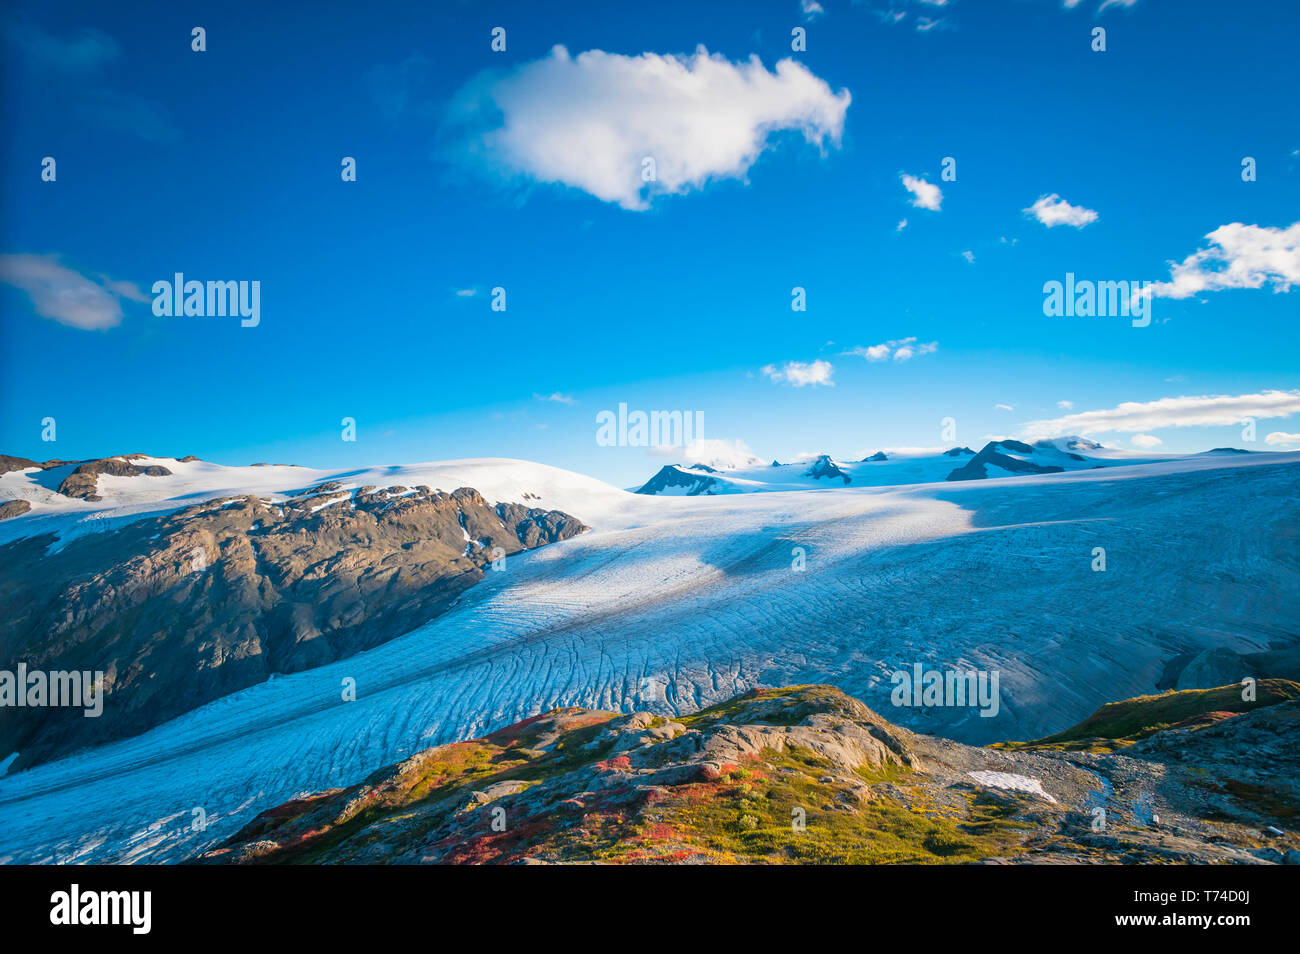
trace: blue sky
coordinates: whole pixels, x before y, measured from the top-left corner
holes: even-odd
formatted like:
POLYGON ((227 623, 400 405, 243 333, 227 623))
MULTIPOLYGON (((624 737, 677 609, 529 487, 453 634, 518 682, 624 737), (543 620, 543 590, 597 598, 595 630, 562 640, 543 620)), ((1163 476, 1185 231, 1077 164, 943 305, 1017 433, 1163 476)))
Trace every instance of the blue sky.
POLYGON ((703 411, 706 438, 743 443, 764 459, 823 451, 851 459, 879 448, 940 446, 942 418, 955 418, 957 442, 978 447, 987 436, 1086 431, 1105 443, 1178 452, 1228 445, 1277 450, 1300 447, 1300 82, 1294 52, 1300 6, 1283 0, 1222 2, 1009 0, 850 2, 663 4, 617 12, 601 4, 301 4, 293 13, 249 5, 11 3, 4 30, 0 321, 3 325, 0 451, 43 460, 129 452, 330 466, 489 456, 537 459, 629 486, 681 454, 597 445, 595 414, 618 407, 703 411), (1147 328, 1120 317, 1046 317, 1043 285, 1073 272, 1079 279, 1156 281, 1147 328), (237 318, 154 315, 152 285, 180 270, 188 279, 260 281, 260 323, 244 328, 237 318), (658 180, 640 191, 638 157, 657 152, 658 180), (1064 221, 1050 226, 1026 210, 1044 196, 1064 221), (902 178, 941 190, 926 209, 902 178), (1245 443, 1238 417, 1258 416, 1256 443, 1245 443), (356 182, 340 179, 342 157, 357 159, 356 182), (806 289, 807 311, 791 311, 792 288, 806 289), (191 50, 193 26, 206 28, 206 51, 191 50), (792 28, 806 29, 806 51, 791 51, 792 28), (506 289, 506 311, 491 310, 492 288, 506 289), (356 441, 341 440, 343 417, 356 419, 356 441), (56 181, 41 181, 43 158, 56 159, 56 181), (956 181, 941 179, 943 157, 956 159, 956 181), (57 421, 57 442, 40 440, 47 417, 57 421), (506 51, 490 49, 496 26, 506 29, 506 51), (1242 181, 1242 158, 1256 160, 1255 181, 1242 181), (1095 27, 1106 29, 1106 51, 1091 50, 1095 27))

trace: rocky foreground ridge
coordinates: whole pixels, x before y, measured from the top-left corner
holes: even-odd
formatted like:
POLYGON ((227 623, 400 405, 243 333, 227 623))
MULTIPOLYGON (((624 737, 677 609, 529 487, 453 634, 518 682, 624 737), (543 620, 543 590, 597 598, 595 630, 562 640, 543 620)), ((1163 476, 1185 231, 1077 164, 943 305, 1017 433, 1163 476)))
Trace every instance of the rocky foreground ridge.
MULTIPOLYGON (((103 671, 106 694, 102 717, 85 719, 80 708, 5 708, 0 719, 0 751, 20 753, 12 772, 84 747, 135 734, 208 702, 278 675, 321 666, 409 632, 443 612, 454 599, 483 578, 494 560, 575 536, 588 527, 564 512, 487 501, 471 487, 445 493, 426 486, 346 489, 324 482, 282 501, 248 494, 211 500, 173 512, 62 541, 47 533, 0 545, 0 599, 8 610, 0 622, 0 658, 8 669, 25 662, 29 671, 103 671)), ((100 469, 91 468, 74 490, 91 491, 100 469)))
POLYGON ((1300 807, 1300 684, 1267 679, 1258 684, 1256 701, 1243 701, 1241 686, 1167 693, 1107 706, 1080 726, 1045 741, 981 748, 902 730, 841 691, 824 685, 755 690, 689 716, 630 715, 571 708, 540 715, 480 739, 430 748, 351 787, 311 794, 262 813, 226 843, 196 859, 200 863, 1151 863, 1300 863, 1297 811, 1300 807))

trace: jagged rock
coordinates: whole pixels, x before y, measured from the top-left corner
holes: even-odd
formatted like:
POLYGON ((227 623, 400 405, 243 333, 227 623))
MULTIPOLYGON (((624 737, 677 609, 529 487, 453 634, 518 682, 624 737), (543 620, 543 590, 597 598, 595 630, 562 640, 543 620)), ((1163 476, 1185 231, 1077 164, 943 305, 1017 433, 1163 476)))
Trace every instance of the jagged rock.
MULTIPOLYGON (((657 474, 639 488, 635 493, 648 495, 678 492, 686 496, 713 495, 719 483, 715 478, 701 474, 689 473, 687 469, 677 465, 664 465, 657 474)), ((702 465, 695 465, 714 474, 716 471, 702 465)))
POLYGON ((965 464, 951 472, 945 479, 949 481, 984 479, 988 477, 987 465, 995 466, 1015 474, 1043 474, 1063 472, 1064 468, 1057 465, 1042 465, 1010 456, 1005 451, 1027 454, 1032 454, 1033 448, 1022 442, 1011 440, 990 442, 965 464))
MULTIPOLYGON (((104 671, 106 718, 86 719, 73 709, 11 709, 0 727, 0 749, 21 752, 15 770, 65 754, 75 748, 135 734, 202 704, 270 677, 326 664, 408 632, 440 614, 458 596, 481 579, 493 559, 575 536, 588 528, 571 515, 508 503, 491 505, 475 490, 462 487, 451 494, 402 488, 352 493, 329 481, 278 504, 252 496, 222 498, 104 532, 79 537, 54 550, 49 535, 25 538, 0 546, 0 597, 13 609, 0 622, 0 645, 34 669, 104 671)), ((135 466, 121 461, 87 476, 135 466)))
POLYGON ((816 458, 812 465, 804 472, 804 476, 808 476, 817 479, 825 478, 832 479, 841 479, 845 485, 851 483, 852 477, 843 470, 829 455, 823 454, 816 458))
POLYGON ((0 520, 7 519, 21 515, 31 510, 31 505, 29 501, 20 499, 6 501, 0 504, 0 520))
MULTIPOLYGON (((101 460, 89 461, 81 464, 59 485, 58 492, 66 496, 91 501, 98 501, 102 499, 97 493, 97 480, 100 475, 107 475, 128 477, 135 476, 166 476, 173 473, 168 469, 159 465, 138 466, 130 463, 124 458, 106 458, 101 460)), ((125 455, 137 459, 142 455, 125 455)))

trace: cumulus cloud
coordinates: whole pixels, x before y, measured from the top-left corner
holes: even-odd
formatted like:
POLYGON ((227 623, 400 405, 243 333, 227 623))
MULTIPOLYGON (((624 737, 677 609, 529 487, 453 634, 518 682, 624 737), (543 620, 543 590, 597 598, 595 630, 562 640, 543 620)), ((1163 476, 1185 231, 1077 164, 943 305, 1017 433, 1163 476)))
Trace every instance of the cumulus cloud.
POLYGON ((833 386, 833 367, 830 362, 820 359, 809 362, 789 361, 781 365, 768 365, 762 368, 762 373, 775 383, 785 383, 797 387, 822 385, 833 386))
POLYGON ((134 283, 113 280, 103 275, 89 277, 61 264, 56 255, 8 254, 0 256, 0 280, 22 290, 28 295, 37 314, 72 327, 89 330, 104 330, 119 325, 123 316, 121 298, 144 302, 151 300, 134 283))
POLYGON ((1066 400, 1061 400, 1057 402, 1057 407, 1060 409, 1067 410, 1072 409, 1074 405, 1072 401, 1066 400))
POLYGON ((1279 445, 1300 444, 1300 434, 1291 434, 1284 432, 1278 431, 1269 433, 1265 438, 1265 442, 1270 445, 1279 445))
POLYGON ((840 353, 844 355, 859 356, 870 362, 884 361, 892 357, 896 361, 906 361, 914 357, 934 353, 938 348, 937 342, 919 343, 916 336, 888 341, 871 346, 859 346, 840 353))
POLYGON ((1163 443, 1161 439, 1152 435, 1144 434, 1136 434, 1131 439, 1131 443, 1136 447, 1144 449, 1153 448, 1159 446, 1163 443))
POLYGON ((913 206, 939 212, 941 206, 942 196, 940 188, 922 178, 914 177, 908 174, 902 174, 901 179, 904 186, 913 196, 911 202, 913 206))
POLYGON ((1152 402, 1125 402, 1114 408, 1081 412, 1050 420, 1033 421, 1024 425, 1023 436, 1038 437, 1111 432, 1124 433, 1141 433, 1168 427, 1237 425, 1247 418, 1260 419, 1287 417, 1300 412, 1300 391, 1270 390, 1252 394, 1166 397, 1152 402))
POLYGON ((1081 228, 1097 220, 1098 215, 1096 211, 1079 206, 1072 205, 1057 194, 1043 195, 1031 206, 1021 211, 1035 218, 1042 224, 1050 228, 1060 225, 1066 225, 1081 228))
POLYGON ((655 195, 686 193, 716 179, 743 179, 774 133, 792 129, 823 151, 827 142, 838 147, 851 97, 846 88, 837 92, 798 61, 787 57, 768 72, 757 57, 734 63, 699 46, 693 55, 621 55, 593 49, 574 56, 558 45, 548 55, 506 72, 482 73, 456 96, 450 125, 467 133, 466 149, 508 175, 569 186, 630 210, 646 210, 655 195))
POLYGON ((670 447, 662 446, 653 448, 652 452, 661 456, 672 456, 682 458, 686 464, 701 464, 718 469, 736 468, 759 465, 767 462, 756 456, 744 441, 737 439, 712 439, 698 438, 682 447, 670 447))
POLYGON ((1164 298, 1183 299, 1203 292, 1237 288, 1258 289, 1268 284, 1275 293, 1289 292, 1293 284, 1300 283, 1300 221, 1283 229, 1236 223, 1221 226, 1205 236, 1212 245, 1188 256, 1180 263, 1170 262, 1171 281, 1156 282, 1145 289, 1145 294, 1164 298))

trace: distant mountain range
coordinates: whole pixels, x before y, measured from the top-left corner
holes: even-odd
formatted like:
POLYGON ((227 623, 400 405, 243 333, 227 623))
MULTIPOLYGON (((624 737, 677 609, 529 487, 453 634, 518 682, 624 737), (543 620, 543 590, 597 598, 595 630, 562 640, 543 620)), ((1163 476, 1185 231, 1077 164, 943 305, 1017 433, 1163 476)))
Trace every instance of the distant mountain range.
MULTIPOLYGON (((962 445, 942 451, 887 453, 881 450, 857 461, 841 461, 825 453, 809 461, 718 467, 698 463, 666 465, 635 491, 640 494, 689 496, 816 489, 838 486, 870 487, 969 480, 1053 473, 1094 468, 1134 465, 1193 458, 1206 455, 1157 455, 1112 449, 1086 438, 1076 436, 1037 440, 1031 444, 1011 439, 989 441, 978 453, 962 445)), ((1233 448, 1217 448, 1205 454, 1242 454, 1250 452, 1233 448)))

